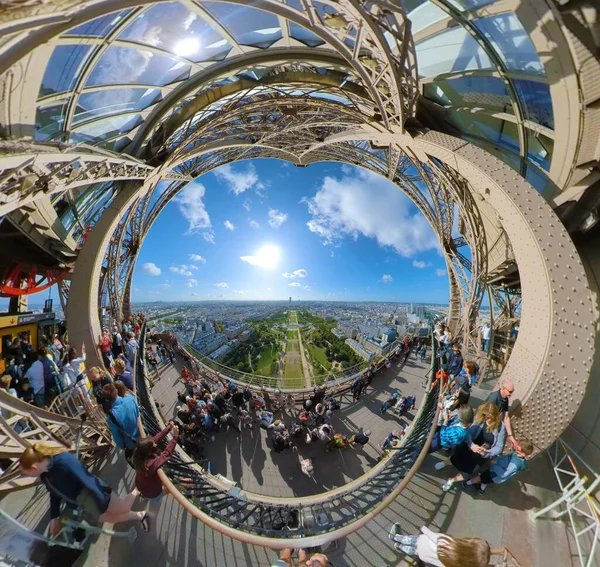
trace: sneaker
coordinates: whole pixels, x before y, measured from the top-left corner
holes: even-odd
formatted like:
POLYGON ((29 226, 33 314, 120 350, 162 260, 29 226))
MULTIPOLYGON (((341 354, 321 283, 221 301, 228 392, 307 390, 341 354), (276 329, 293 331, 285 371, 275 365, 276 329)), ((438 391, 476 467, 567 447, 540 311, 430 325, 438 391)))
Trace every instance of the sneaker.
POLYGON ((481 484, 479 485, 478 486, 477 491, 479 495, 484 495, 487 487, 483 488, 481 484))
POLYGON ((399 534, 400 530, 400 524, 398 523, 394 523, 390 530, 389 534, 389 538, 394 541, 394 537, 399 534))
POLYGON ((446 492, 450 491, 453 485, 453 483, 451 479, 449 479, 442 485, 442 489, 445 493, 446 492))
POLYGON ((439 461, 434 465, 434 469, 437 470, 442 470, 444 467, 445 469, 446 464, 444 461, 439 461))
POLYGON ((472 484, 468 484, 468 481, 463 481, 462 483, 462 487, 465 489, 470 488, 468 487, 472 486, 472 484))

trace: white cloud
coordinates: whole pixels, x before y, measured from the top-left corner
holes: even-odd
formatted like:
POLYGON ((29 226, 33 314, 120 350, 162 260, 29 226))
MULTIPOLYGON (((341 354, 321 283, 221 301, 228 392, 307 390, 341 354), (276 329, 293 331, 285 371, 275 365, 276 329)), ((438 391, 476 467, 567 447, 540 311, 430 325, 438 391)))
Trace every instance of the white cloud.
POLYGON ((250 212, 251 208, 251 201, 250 199, 246 199, 242 205, 246 211, 250 212))
POLYGON ((198 270, 198 267, 192 264, 188 265, 189 269, 194 270, 198 270))
POLYGON ((189 254, 189 259, 192 261, 197 262, 206 263, 206 259, 201 256, 202 255, 194 254, 189 254))
POLYGON ((235 295, 243 295, 247 293, 247 291, 245 290, 232 290, 235 295))
POLYGON ((310 286, 303 286, 303 289, 309 290, 311 289, 310 286))
POLYGON ((260 227, 259 223, 254 220, 250 219, 249 222, 250 227, 256 229, 257 229, 260 227))
POLYGON ((429 262, 415 260, 414 259, 412 263, 413 267, 420 269, 423 269, 431 266, 431 263, 429 262))
POLYGON ((302 287, 300 283, 296 282, 293 282, 288 284, 289 287, 302 287))
POLYGON ((287 220, 288 216, 287 214, 280 211, 276 209, 269 209, 268 218, 269 216, 269 225, 273 228, 279 228, 287 220))
POLYGON ((205 195, 205 188, 202 184, 196 183, 192 183, 187 186, 178 194, 174 200, 178 205, 181 213, 189 224, 188 233, 193 233, 211 226, 210 218, 202 200, 205 195))
POLYGON ((211 231, 207 231, 202 233, 202 237, 208 242, 212 244, 216 243, 215 242, 214 238, 214 234, 211 229, 211 231))
POLYGON ((233 231, 235 228, 234 224, 229 221, 230 220, 225 220, 224 225, 227 230, 233 231))
POLYGON ((191 278, 186 281, 186 287, 190 288, 196 286, 197 286, 198 282, 196 279, 191 278))
POLYGON ((387 284, 393 282, 393 278, 392 276, 388 274, 384 274, 381 279, 380 282, 381 283, 387 284))
POLYGON ((168 283, 164 283, 160 285, 162 286, 160 287, 167 289, 165 288, 170 288, 171 286, 172 285, 168 283))
POLYGON ((282 275, 284 278, 295 279, 296 277, 301 278, 307 277, 308 273, 305 269, 298 269, 291 273, 287 272, 283 273, 282 275))
POLYGON ((228 288, 228 284, 225 282, 220 282, 214 285, 217 287, 222 288, 228 288))
POLYGON ((436 269, 435 271, 435 275, 439 277, 442 277, 446 276, 447 272, 446 270, 442 269, 436 269))
POLYGON ((159 276, 161 273, 161 269, 151 262, 147 262, 142 265, 142 271, 146 274, 154 276, 159 276))
POLYGON ((193 275, 188 266, 183 264, 184 265, 176 266, 170 266, 169 270, 180 275, 185 276, 191 277, 193 275))
POLYGON ((248 190, 253 188, 258 191, 264 190, 264 185, 259 181, 255 166, 250 162, 246 168, 239 168, 236 172, 231 165, 225 165, 214 171, 214 175, 221 181, 225 183, 229 190, 238 195, 248 190))
POLYGON ((400 256, 410 257, 420 252, 431 249, 439 249, 439 243, 432 229, 422 214, 414 208, 409 198, 393 184, 379 175, 362 170, 345 167, 341 179, 326 176, 321 187, 312 199, 304 199, 312 218, 307 224, 309 229, 322 237, 325 244, 339 244, 343 238, 349 236, 355 239, 362 235, 368 238, 374 238, 380 246, 392 246, 400 256))

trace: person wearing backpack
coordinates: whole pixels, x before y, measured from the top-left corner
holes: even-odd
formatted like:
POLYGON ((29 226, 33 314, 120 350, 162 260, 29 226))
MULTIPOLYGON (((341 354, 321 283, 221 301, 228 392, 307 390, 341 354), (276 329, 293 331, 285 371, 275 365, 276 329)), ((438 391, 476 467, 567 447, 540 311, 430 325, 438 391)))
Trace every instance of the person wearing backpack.
POLYGON ((179 427, 172 422, 154 437, 147 437, 138 442, 133 454, 132 459, 133 467, 136 471, 135 482, 135 487, 139 491, 141 496, 152 501, 158 502, 164 494, 163 485, 158 475, 158 471, 171 457, 177 444, 179 435, 179 427), (173 435, 165 449, 161 451, 158 447, 159 443, 170 433, 173 435))
POLYGON ((140 440, 140 432, 138 427, 139 409, 134 396, 119 397, 117 388, 112 383, 105 385, 102 392, 111 405, 107 414, 107 423, 115 443, 120 449, 124 451, 127 462, 132 466, 132 458, 134 450, 140 440))

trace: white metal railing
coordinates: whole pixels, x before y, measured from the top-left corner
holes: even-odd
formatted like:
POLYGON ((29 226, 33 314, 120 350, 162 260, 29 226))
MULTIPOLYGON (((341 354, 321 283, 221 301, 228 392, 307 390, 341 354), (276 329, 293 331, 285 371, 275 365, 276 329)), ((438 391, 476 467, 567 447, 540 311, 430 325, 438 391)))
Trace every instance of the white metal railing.
POLYGON ((552 512, 552 519, 559 519, 567 515, 569 518, 581 566, 590 567, 595 564, 596 556, 596 551, 600 537, 600 505, 594 495, 600 487, 600 474, 592 469, 566 442, 559 437, 553 446, 548 449, 548 454, 562 494, 559 498, 549 505, 535 513, 534 518, 538 519, 552 512), (589 546, 589 550, 584 549, 589 546))

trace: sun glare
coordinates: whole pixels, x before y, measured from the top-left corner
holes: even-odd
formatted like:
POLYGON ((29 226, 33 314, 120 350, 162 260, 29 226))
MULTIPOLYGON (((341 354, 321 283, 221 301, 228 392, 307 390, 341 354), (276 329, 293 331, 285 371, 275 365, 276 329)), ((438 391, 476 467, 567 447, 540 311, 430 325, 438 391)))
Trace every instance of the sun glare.
POLYGON ((255 255, 256 261, 256 265, 266 269, 274 269, 277 267, 280 257, 280 251, 279 247, 272 245, 265 245, 258 250, 255 255))

